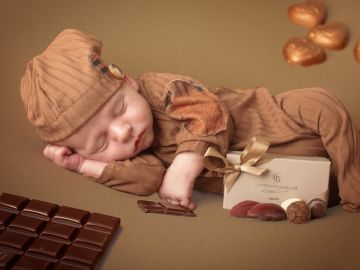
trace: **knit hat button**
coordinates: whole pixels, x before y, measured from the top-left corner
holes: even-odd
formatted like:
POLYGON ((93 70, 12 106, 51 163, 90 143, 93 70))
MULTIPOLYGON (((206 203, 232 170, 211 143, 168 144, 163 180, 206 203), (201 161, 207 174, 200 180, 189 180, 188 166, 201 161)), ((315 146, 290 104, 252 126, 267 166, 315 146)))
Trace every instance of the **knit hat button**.
POLYGON ((112 76, 116 78, 116 79, 123 80, 125 76, 124 72, 118 67, 114 64, 110 64, 108 67, 110 72, 111 72, 112 76))

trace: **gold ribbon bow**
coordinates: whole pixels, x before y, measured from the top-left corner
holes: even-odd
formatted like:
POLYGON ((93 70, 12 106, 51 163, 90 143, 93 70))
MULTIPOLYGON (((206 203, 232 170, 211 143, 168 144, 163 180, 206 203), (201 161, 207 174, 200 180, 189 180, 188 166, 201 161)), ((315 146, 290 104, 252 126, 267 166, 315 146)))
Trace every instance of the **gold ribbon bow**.
POLYGON ((240 160, 238 164, 233 164, 228 160, 220 153, 215 149, 211 147, 208 148, 204 156, 203 163, 205 167, 209 170, 218 172, 225 173, 224 178, 224 182, 226 191, 228 193, 237 180, 239 176, 242 171, 250 173, 259 176, 263 174, 267 171, 267 168, 262 168, 254 166, 268 162, 271 158, 265 160, 263 157, 269 146, 269 142, 265 139, 259 136, 256 136, 251 139, 251 141, 240 155, 240 160))

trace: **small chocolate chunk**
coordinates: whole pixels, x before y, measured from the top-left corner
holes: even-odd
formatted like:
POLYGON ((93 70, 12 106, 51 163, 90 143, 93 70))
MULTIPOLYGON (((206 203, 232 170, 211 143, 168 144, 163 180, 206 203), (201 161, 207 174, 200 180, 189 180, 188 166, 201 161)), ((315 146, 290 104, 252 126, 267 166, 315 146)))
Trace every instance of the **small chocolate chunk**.
POLYGON ((196 214, 190 209, 186 207, 179 205, 175 205, 164 203, 159 203, 151 201, 142 200, 138 200, 138 205, 141 210, 146 213, 156 213, 168 215, 186 216, 191 217, 196 217, 196 214))
POLYGON ((140 209, 144 211, 146 213, 165 213, 165 206, 162 205, 162 204, 155 202, 151 201, 139 200, 137 202, 140 209))
POLYGON ((166 214, 170 215, 187 216, 196 216, 193 212, 193 211, 186 207, 181 205, 171 205, 173 204, 160 203, 166 208, 165 213, 166 214))
POLYGON ((301 224, 309 222, 311 219, 311 214, 310 209, 307 204, 303 201, 295 201, 288 206, 286 211, 288 220, 293 223, 297 224, 301 224))

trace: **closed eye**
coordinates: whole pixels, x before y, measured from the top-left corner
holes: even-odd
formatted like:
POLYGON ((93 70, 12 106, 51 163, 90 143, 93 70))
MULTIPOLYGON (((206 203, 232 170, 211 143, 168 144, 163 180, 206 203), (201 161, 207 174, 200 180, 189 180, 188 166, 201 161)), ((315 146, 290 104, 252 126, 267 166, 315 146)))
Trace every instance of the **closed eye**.
POLYGON ((103 136, 101 140, 102 142, 99 146, 97 150, 96 149, 96 153, 101 152, 105 150, 106 150, 106 149, 108 145, 108 140, 109 142, 108 136, 103 136))
POLYGON ((125 103, 123 102, 121 106, 120 105, 119 109, 115 110, 114 114, 113 115, 114 117, 121 116, 125 112, 127 107, 125 103))

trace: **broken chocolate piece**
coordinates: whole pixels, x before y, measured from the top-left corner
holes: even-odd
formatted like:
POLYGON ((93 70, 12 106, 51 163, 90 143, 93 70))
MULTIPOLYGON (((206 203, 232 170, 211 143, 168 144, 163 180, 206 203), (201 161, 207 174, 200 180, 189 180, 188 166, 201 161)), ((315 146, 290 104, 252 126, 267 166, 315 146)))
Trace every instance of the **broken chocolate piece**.
POLYGON ((184 206, 178 205, 179 206, 170 204, 153 202, 153 201, 138 200, 138 205, 141 210, 146 213, 156 213, 168 215, 174 215, 183 216, 196 217, 196 214, 190 209, 184 206))

